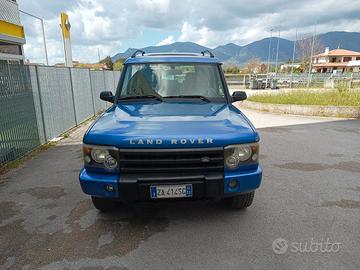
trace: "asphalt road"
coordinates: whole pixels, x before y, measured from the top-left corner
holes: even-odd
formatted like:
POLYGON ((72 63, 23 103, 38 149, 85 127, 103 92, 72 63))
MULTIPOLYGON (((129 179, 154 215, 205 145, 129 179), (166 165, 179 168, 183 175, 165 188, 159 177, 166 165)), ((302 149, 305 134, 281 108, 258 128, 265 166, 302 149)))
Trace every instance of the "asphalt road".
POLYGON ((264 170, 263 186, 256 192, 254 204, 246 211, 230 211, 218 202, 191 202, 132 205, 113 213, 101 214, 94 209, 89 198, 81 192, 77 177, 82 163, 81 136, 87 126, 80 128, 57 146, 46 151, 4 176, 0 183, 0 269, 360 269, 360 121, 273 115, 244 110, 259 129, 261 136, 261 159, 264 170))

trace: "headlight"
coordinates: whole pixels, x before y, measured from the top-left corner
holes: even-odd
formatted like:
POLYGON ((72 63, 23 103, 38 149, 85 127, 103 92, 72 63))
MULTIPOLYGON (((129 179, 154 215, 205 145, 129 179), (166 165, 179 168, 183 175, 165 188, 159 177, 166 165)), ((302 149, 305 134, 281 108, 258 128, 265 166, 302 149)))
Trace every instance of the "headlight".
POLYGON ((232 145, 225 147, 224 152, 224 164, 226 168, 230 170, 234 170, 236 169, 243 164, 253 164, 258 162, 259 150, 259 144, 257 143, 253 143, 249 144, 246 144, 232 145))
POLYGON ((86 145, 84 143, 83 147, 84 161, 86 167, 91 168, 105 169, 105 170, 114 172, 118 170, 118 166, 119 152, 118 148, 109 146, 86 145))
POLYGON ((113 157, 111 155, 107 155, 104 161, 104 166, 109 169, 115 169, 118 165, 117 160, 113 157))
POLYGON ((91 154, 92 159, 96 162, 99 163, 103 163, 108 155, 109 155, 109 151, 106 149, 92 149, 91 154))

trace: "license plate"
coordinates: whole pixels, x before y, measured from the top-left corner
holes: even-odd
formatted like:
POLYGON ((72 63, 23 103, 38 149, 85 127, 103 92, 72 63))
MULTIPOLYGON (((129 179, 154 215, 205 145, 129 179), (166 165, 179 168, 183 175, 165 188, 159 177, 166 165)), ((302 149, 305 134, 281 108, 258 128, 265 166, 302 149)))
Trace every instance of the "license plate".
POLYGON ((150 193, 151 199, 170 198, 192 197, 192 186, 191 184, 188 184, 184 185, 166 185, 154 186, 150 186, 150 193))

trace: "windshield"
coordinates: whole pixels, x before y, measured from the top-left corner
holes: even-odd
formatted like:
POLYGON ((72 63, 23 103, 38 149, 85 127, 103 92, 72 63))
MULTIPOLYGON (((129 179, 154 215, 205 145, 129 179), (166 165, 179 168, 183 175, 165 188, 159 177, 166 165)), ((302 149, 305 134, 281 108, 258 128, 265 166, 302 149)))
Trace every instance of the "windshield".
POLYGON ((122 87, 119 97, 136 96, 156 96, 161 97, 200 96, 211 99, 224 99, 224 90, 218 66, 213 64, 183 63, 154 63, 150 64, 134 64, 127 66, 122 87))

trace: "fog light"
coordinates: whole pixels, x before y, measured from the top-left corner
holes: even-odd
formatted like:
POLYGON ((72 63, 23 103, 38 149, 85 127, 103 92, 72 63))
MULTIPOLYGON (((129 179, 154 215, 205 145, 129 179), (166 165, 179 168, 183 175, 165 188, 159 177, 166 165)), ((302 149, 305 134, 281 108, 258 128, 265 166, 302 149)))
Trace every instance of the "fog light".
POLYGON ((113 186, 111 185, 105 185, 105 190, 109 192, 113 192, 114 190, 113 186))
POLYGON ((237 187, 238 183, 237 180, 231 180, 228 182, 228 186, 231 188, 233 188, 237 187))

